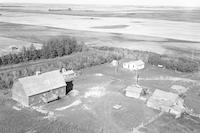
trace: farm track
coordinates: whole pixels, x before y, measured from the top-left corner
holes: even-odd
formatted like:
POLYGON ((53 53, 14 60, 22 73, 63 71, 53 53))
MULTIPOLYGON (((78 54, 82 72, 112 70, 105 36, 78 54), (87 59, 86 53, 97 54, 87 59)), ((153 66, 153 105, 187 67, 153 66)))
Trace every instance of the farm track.
POLYGON ((139 129, 144 128, 146 126, 147 126, 153 122, 157 119, 164 114, 164 112, 160 112, 159 114, 153 117, 145 123, 142 122, 140 125, 135 128, 133 128, 133 133, 140 133, 139 129))
POLYGON ((177 82, 178 81, 190 83, 198 84, 199 85, 200 84, 198 80, 194 80, 187 78, 174 77, 166 76, 167 77, 159 76, 161 77, 149 78, 141 78, 141 80, 153 80, 157 81, 155 80, 162 81, 172 81, 177 82))

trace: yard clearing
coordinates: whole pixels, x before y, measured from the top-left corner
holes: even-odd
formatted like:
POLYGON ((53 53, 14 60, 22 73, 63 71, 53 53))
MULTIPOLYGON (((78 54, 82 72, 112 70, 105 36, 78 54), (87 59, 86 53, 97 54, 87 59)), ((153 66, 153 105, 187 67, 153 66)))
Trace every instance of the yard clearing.
MULTIPOLYGON (((101 65, 81 70, 81 75, 74 80, 74 88, 78 93, 78 95, 73 96, 69 94, 65 98, 46 104, 39 109, 52 113, 41 113, 31 109, 23 108, 17 109, 18 105, 8 107, 9 104, 1 106, 0 118, 0 122, 4 122, 5 117, 9 121, 15 117, 17 118, 14 120, 20 119, 26 121, 31 117, 31 124, 27 127, 26 131, 40 131, 40 133, 54 133, 54 129, 60 128, 61 133, 68 131, 74 133, 97 133, 101 132, 106 133, 129 133, 133 131, 133 129, 147 133, 160 133, 158 132, 166 133, 171 132, 175 133, 186 132, 192 133, 193 130, 196 133, 200 131, 200 129, 198 125, 199 119, 192 120, 184 116, 178 119, 166 113, 162 113, 147 107, 144 101, 137 99, 126 97, 123 91, 126 87, 135 83, 135 73, 133 72, 125 71, 120 68, 118 72, 109 64, 101 65), (12 118, 6 112, 13 112, 12 118), (25 115, 23 119, 19 118, 20 114, 25 115), (1 111, 6 107, 8 111, 1 111), (37 113, 32 117, 33 112, 37 113), (97 74, 101 74, 101 76, 97 76, 97 74), (44 128, 44 126, 48 126, 48 128, 44 128), (190 125, 186 125, 187 122, 190 125)), ((161 89, 167 91, 172 91, 171 86, 172 84, 183 83, 186 87, 192 83, 188 82, 180 82, 179 80, 186 76, 189 80, 189 74, 175 73, 169 70, 162 69, 147 64, 145 69, 137 71, 139 72, 141 78, 139 82, 140 85, 149 88, 151 93, 156 89, 161 89), (157 78, 158 75, 162 75, 167 78, 157 78), (157 80, 143 80, 148 79, 151 77, 157 80), (170 77, 176 77, 177 81, 170 77)), ((185 103, 189 108, 193 109, 195 113, 200 113, 199 106, 199 97, 196 93, 196 89, 200 86, 194 83, 186 93, 185 103)), ((6 126, 2 124, 2 128, 0 125, 0 130, 14 133, 16 132, 3 128, 6 126)), ((17 124, 13 127, 20 129, 16 131, 21 131, 24 127, 17 124)), ((8 121, 7 126, 13 126, 14 123, 8 121)))
MULTIPOLYGON (((130 98, 126 97, 123 92, 123 89, 127 86, 135 83, 135 72, 131 73, 120 69, 116 74, 115 69, 108 64, 87 68, 81 71, 82 74, 74 81, 74 89, 80 92, 78 97, 73 99, 67 98, 62 101, 57 101, 46 106, 47 109, 52 110, 59 107, 63 107, 67 107, 74 103, 77 103, 77 98, 79 99, 81 100, 81 104, 63 110, 55 111, 56 118, 61 121, 65 123, 71 122, 81 129, 86 129, 90 132, 118 133, 129 133, 133 131, 133 128, 137 128, 139 125, 138 131, 144 131, 145 133, 152 132, 157 133, 161 132, 166 133, 170 131, 176 133, 182 132, 184 130, 190 131, 191 128, 196 131, 200 131, 196 125, 192 126, 193 121, 188 119, 186 121, 191 124, 191 127, 182 129, 185 123, 181 123, 185 117, 175 120, 175 117, 152 109, 147 107, 144 101, 138 99, 130 98), (119 109, 112 108, 117 105, 121 105, 119 109), (96 76, 97 73, 101 73, 103 76, 96 76), (174 123, 174 125, 169 125, 163 123, 174 123), (142 122, 144 125, 140 127, 140 125, 142 122), (153 124, 157 122, 157 125, 153 124), (176 128, 173 126, 176 125, 176 128), (148 128, 152 127, 152 129, 148 128)), ((159 74, 164 73, 162 74, 169 77, 171 76, 176 77, 182 79, 183 74, 177 73, 173 73, 167 70, 149 66, 148 65, 144 70, 140 70, 141 78, 146 78, 142 76, 152 75, 152 77, 156 77, 158 73, 153 73, 157 70, 155 69, 159 70, 159 74)), ((164 80, 162 86, 162 90, 168 91, 172 91, 168 82, 173 85, 175 82, 173 78, 163 78, 169 81, 164 80)), ((143 84, 142 79, 140 83, 141 86, 149 87, 152 92, 155 89, 161 89, 156 87, 152 87, 151 83, 155 84, 155 86, 161 82, 157 78, 155 83, 151 80, 148 80, 149 84, 143 84)), ((194 85, 187 93, 194 89, 192 88, 199 85, 198 84, 194 84, 194 85)), ((190 84, 190 82, 183 82, 186 86, 190 84)), ((187 95, 189 99, 191 96, 187 95)), ((195 108, 193 105, 191 108, 195 108)), ((185 99, 187 102, 187 98, 185 99)))

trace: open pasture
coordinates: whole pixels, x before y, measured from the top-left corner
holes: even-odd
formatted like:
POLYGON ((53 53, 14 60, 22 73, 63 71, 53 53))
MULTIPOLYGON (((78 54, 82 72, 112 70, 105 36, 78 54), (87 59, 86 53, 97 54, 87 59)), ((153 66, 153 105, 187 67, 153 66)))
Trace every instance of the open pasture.
MULTIPOLYGON (((0 132, 12 132, 9 127, 14 127, 11 129, 19 129, 15 132, 26 132, 54 133, 55 132, 54 128, 59 130, 62 133, 66 132, 66 131, 74 133, 97 133, 101 132, 108 133, 128 133, 132 132, 133 128, 138 128, 139 131, 143 131, 146 133, 160 133, 158 132, 166 133, 171 132, 175 133, 186 132, 190 133, 194 132, 197 133, 200 131, 199 126, 199 119, 188 116, 187 115, 177 119, 172 116, 165 113, 156 119, 142 127, 139 126, 147 122, 160 113, 160 112, 147 107, 145 101, 137 99, 126 97, 123 90, 129 85, 135 84, 135 72, 131 72, 120 68, 117 71, 110 63, 84 69, 79 72, 81 74, 74 81, 73 89, 79 92, 75 95, 69 94, 64 98, 47 104, 39 108, 44 111, 51 112, 52 115, 38 113, 29 108, 24 108, 13 102, 9 102, 6 100, 0 104, 0 117, 0 122, 6 123, 6 126, 0 126, 0 132), (117 105, 121 107, 118 109, 113 107, 117 105), (19 123, 15 122, 19 119, 19 123), (8 113, 12 113, 12 116, 8 113), (26 128, 22 127, 26 126, 26 128)), ((186 94, 185 102, 188 107, 198 113, 199 113, 199 97, 197 93, 200 84, 194 84, 197 80, 190 79, 190 74, 180 73, 175 72, 153 66, 147 64, 145 69, 138 71, 140 76, 139 80, 139 84, 144 87, 149 88, 151 93, 156 89, 161 89, 167 91, 173 91, 169 88, 174 84, 178 84, 190 88, 186 94)))
MULTIPOLYGON (((151 109, 146 106, 144 101, 137 99, 125 97, 123 90, 129 85, 135 84, 135 72, 130 72, 119 68, 117 72, 110 64, 107 64, 84 69, 80 72, 81 74, 74 82, 74 89, 79 91, 79 95, 74 97, 70 95, 60 101, 57 101, 43 107, 48 110, 54 111, 57 118, 59 120, 66 123, 70 122, 74 124, 76 123, 78 128, 82 129, 86 128, 90 132, 99 132, 101 131, 106 133, 131 132, 135 128, 142 124, 140 123, 145 123, 153 117, 155 117, 159 112, 151 109), (115 109, 112 107, 116 105, 120 105, 122 107, 119 109, 115 109), (58 108, 64 108, 61 110, 55 110, 58 108)), ((182 78, 188 75, 187 74, 174 72, 164 69, 154 67, 147 65, 145 69, 138 72, 140 76, 139 85, 149 88, 152 93, 155 89, 159 89, 172 92, 171 85, 177 84, 189 87, 188 94, 191 94, 186 96, 185 102, 187 106, 190 99, 197 94, 191 93, 196 87, 199 87, 199 85, 190 83, 193 81, 188 78, 182 78), (166 78, 160 78, 159 74, 160 75, 166 78)), ((177 133, 185 131, 191 132, 191 130, 196 132, 199 131, 197 124, 192 125, 194 121, 188 119, 184 117, 175 120, 174 116, 165 114, 153 122, 140 129, 147 132, 151 132, 158 133, 162 131, 163 133, 172 132, 177 133), (181 128, 187 123, 190 125, 183 129, 181 128), (170 125, 163 123, 171 123, 170 125)), ((197 111, 195 105, 197 106, 199 103, 194 101, 194 104, 190 107, 197 111)))

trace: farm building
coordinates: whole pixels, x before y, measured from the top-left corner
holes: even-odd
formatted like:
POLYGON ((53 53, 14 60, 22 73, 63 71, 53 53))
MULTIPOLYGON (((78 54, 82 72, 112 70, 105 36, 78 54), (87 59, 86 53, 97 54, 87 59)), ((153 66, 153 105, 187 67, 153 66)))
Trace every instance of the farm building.
POLYGON ((175 91, 175 92, 179 94, 183 94, 183 93, 187 92, 188 88, 183 87, 185 86, 178 85, 174 85, 170 87, 172 88, 171 89, 175 91))
POLYGON ((67 85, 66 90, 66 94, 72 90, 73 88, 73 81, 77 75, 76 74, 73 70, 68 70, 68 71, 64 68, 63 67, 60 71, 63 76, 65 81, 67 85))
POLYGON ((112 66, 118 66, 118 64, 119 64, 117 60, 113 60, 111 63, 112 66))
POLYGON ((65 84, 69 82, 73 82, 72 81, 71 79, 66 82, 66 81, 60 70, 56 70, 51 72, 41 73, 41 74, 37 72, 36 75, 26 77, 18 79, 14 82, 12 90, 12 98, 18 102, 25 106, 30 106, 44 104, 49 102, 60 98, 64 96, 65 96, 69 89, 70 85, 65 84))
POLYGON ((68 70, 68 71, 64 68, 63 67, 60 71, 62 75, 63 75, 66 82, 72 81, 76 76, 76 73, 72 70, 68 70))
POLYGON ((123 63, 123 67, 124 69, 128 69, 132 71, 137 70, 143 69, 145 67, 145 63, 141 60, 136 60, 138 61, 133 61, 125 62, 123 63))
POLYGON ((152 108, 155 109, 170 113, 176 115, 176 117, 180 117, 180 116, 184 110, 183 102, 184 104, 184 102, 182 98, 181 98, 176 94, 170 92, 166 92, 161 90, 156 89, 158 90, 155 90, 153 94, 149 99, 147 102, 147 106, 152 108))
POLYGON ((140 98, 141 95, 143 91, 142 87, 141 87, 137 85, 130 85, 132 86, 128 86, 125 90, 125 95, 128 97, 136 98, 136 99, 140 98))

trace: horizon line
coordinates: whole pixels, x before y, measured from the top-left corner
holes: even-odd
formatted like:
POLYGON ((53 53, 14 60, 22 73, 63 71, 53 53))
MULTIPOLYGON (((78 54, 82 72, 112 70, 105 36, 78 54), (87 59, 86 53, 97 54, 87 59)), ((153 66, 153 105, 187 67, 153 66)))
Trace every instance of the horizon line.
POLYGON ((93 5, 106 6, 104 5, 109 6, 136 6, 140 7, 138 6, 143 7, 176 7, 191 8, 200 8, 200 6, 186 6, 170 5, 152 5, 142 4, 144 5, 140 4, 134 4, 136 5, 130 4, 105 4, 103 3, 99 4, 89 3, 85 4, 81 3, 53 3, 39 2, 41 3, 33 2, 35 3, 31 2, 26 3, 28 2, 0 2, 0 4, 43 4, 54 5, 58 4, 57 5, 65 4, 63 5, 93 5))

